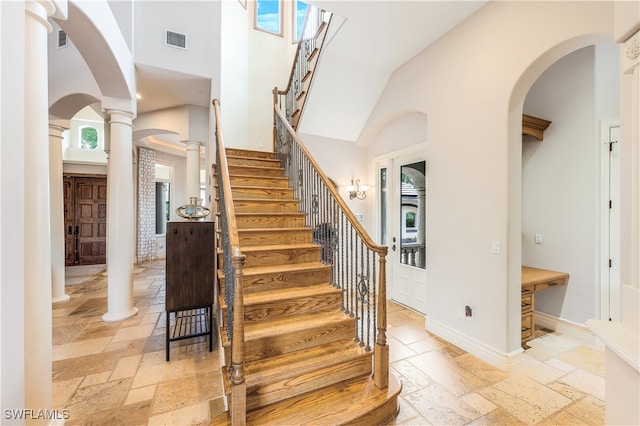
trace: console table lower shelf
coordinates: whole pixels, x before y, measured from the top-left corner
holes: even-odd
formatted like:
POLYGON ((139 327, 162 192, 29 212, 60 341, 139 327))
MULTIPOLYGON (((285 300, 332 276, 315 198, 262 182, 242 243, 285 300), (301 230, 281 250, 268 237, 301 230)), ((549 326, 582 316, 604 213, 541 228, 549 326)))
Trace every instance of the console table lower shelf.
POLYGON ((170 361, 170 343, 175 341, 192 338, 200 336, 208 336, 209 348, 210 353, 213 348, 213 323, 212 306, 206 306, 191 309, 171 311, 166 311, 166 361, 170 361), (173 313, 173 325, 171 321, 172 315, 173 313))

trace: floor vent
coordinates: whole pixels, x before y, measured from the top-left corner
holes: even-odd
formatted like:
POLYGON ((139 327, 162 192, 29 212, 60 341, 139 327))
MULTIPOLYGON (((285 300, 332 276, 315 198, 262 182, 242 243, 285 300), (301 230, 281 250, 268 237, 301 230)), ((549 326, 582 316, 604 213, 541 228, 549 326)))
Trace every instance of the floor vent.
POLYGON ((186 49, 186 38, 187 38, 186 34, 183 34, 168 30, 165 30, 165 44, 170 46, 179 48, 186 49))
POLYGON ((57 47, 59 48, 63 48, 68 46, 68 39, 66 34, 63 30, 59 30, 58 33, 57 47))

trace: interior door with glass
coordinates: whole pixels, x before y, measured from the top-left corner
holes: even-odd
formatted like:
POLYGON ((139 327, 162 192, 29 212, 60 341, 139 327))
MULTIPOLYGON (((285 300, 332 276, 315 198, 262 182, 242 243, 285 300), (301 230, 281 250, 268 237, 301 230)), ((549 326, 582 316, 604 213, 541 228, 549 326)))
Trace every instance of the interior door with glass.
POLYGON ((427 282, 426 265, 426 161, 419 156, 414 155, 394 158, 380 166, 380 227, 381 243, 390 247, 389 256, 388 294, 389 298, 422 313, 426 313, 427 282))

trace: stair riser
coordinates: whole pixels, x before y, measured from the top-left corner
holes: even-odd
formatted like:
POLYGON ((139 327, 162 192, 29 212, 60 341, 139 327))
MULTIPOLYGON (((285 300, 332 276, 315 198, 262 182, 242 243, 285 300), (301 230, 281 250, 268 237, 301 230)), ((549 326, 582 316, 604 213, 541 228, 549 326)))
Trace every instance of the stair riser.
POLYGON ((326 367, 291 378, 287 378, 276 382, 253 387, 249 385, 247 389, 247 409, 252 409, 260 407, 311 391, 320 388, 353 378, 370 375, 372 370, 372 362, 370 356, 365 356, 340 364, 326 367))
POLYGON ((247 175, 252 176, 252 175, 264 177, 284 177, 284 170, 280 168, 269 168, 250 166, 228 165, 229 173, 231 175, 247 175))
POLYGON ((277 159, 275 152, 259 151, 254 151, 246 150, 231 148, 226 148, 225 152, 226 152, 227 156, 239 156, 251 158, 256 158, 277 159))
POLYGON ((234 208, 236 213, 256 213, 260 212, 267 213, 297 213, 299 209, 297 201, 282 201, 264 200, 260 201, 256 200, 248 200, 234 199, 234 208))
MULTIPOLYGON (((340 310, 341 306, 341 294, 324 294, 288 300, 284 300, 257 305, 245 306, 245 323, 274 320, 299 315, 319 312, 340 310)), ((222 310, 224 321, 223 325, 226 326, 227 310, 224 306, 222 310)))
MULTIPOLYGON (((245 267, 263 266, 285 264, 289 264, 321 261, 321 248, 318 246, 309 248, 297 249, 279 249, 251 252, 243 252, 246 256, 245 267)), ((222 253, 218 253, 218 260, 220 267, 224 267, 224 257, 222 253)))
POLYGON ((258 215, 245 216, 241 215, 236 217, 236 222, 238 229, 257 228, 276 228, 299 227, 305 227, 305 219, 304 215, 296 216, 280 216, 258 215))
POLYGON ((246 188, 239 188, 235 187, 237 188, 232 188, 232 194, 234 199, 239 198, 259 198, 263 199, 280 198, 288 198, 293 199, 293 190, 289 188, 270 188, 266 187, 246 188))
POLYGON ((239 231, 240 246, 273 245, 291 243, 311 243, 312 239, 312 234, 311 230, 303 229, 301 230, 257 230, 259 231, 245 230, 239 231))
MULTIPOLYGON (((269 290, 281 289, 308 285, 326 283, 330 282, 331 276, 331 272, 330 268, 324 268, 309 271, 305 271, 274 273, 254 276, 244 276, 244 290, 245 294, 269 290)), ((224 293, 225 280, 224 277, 220 279, 221 291, 224 293)))
POLYGON ((274 178, 258 176, 230 176, 230 181, 232 188, 236 185, 257 186, 268 186, 282 188, 287 188, 289 185, 288 179, 278 178, 274 178))
POLYGON ((249 157, 228 157, 227 162, 229 166, 235 166, 239 165, 246 166, 272 167, 280 167, 280 162, 276 160, 272 159, 265 159, 249 157))
POLYGON ((355 328, 355 319, 349 319, 341 321, 324 324, 320 324, 316 327, 301 331, 286 334, 255 339, 245 341, 245 361, 248 362, 291 352, 302 349, 325 344, 353 337, 355 328))

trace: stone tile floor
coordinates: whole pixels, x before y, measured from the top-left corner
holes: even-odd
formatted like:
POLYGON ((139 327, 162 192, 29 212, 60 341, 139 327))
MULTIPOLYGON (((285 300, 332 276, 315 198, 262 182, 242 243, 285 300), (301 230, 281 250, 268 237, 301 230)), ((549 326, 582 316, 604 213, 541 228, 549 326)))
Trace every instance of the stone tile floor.
MULTIPOLYGON (((134 300, 139 312, 135 317, 116 323, 105 323, 100 319, 107 306, 107 281, 103 267, 67 267, 67 292, 72 300, 53 305, 53 408, 69 410, 69 425, 208 425, 210 418, 224 410, 220 374, 219 351, 209 352, 206 340, 202 337, 171 343, 171 362, 165 362, 164 260, 138 264, 134 272, 134 300)), ((400 412, 393 425, 509 425, 530 424, 553 425, 604 424, 604 348, 554 333, 538 333, 539 337, 531 342, 523 363, 513 372, 505 373, 424 330, 423 316, 390 301, 388 309, 388 336, 392 372, 404 383, 400 399, 400 412)))

